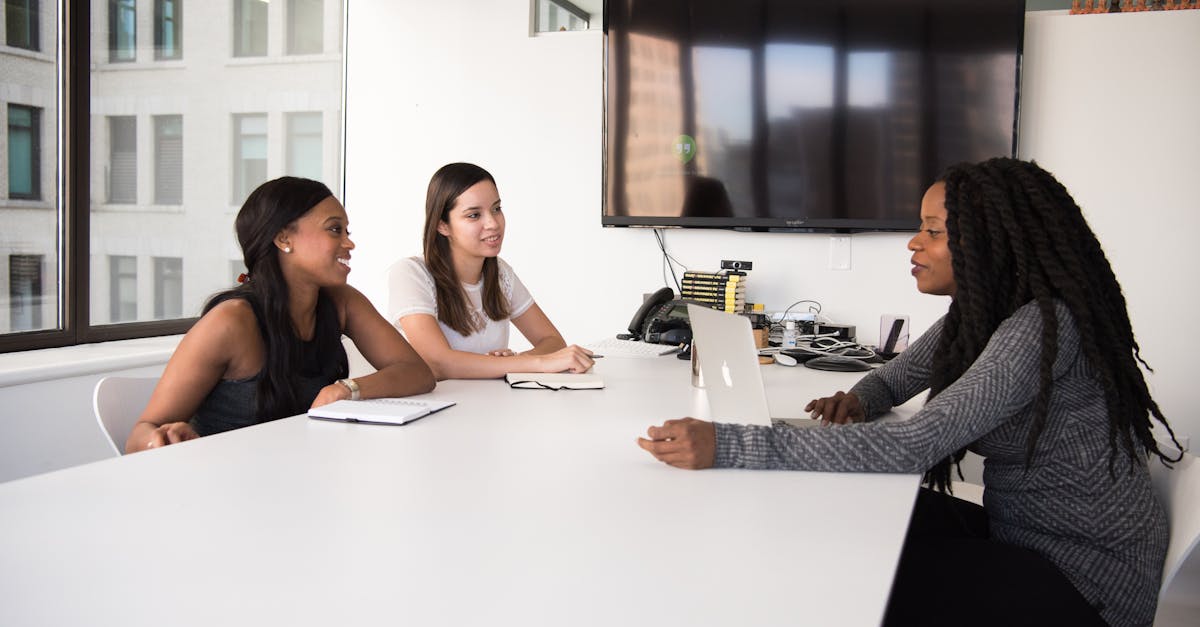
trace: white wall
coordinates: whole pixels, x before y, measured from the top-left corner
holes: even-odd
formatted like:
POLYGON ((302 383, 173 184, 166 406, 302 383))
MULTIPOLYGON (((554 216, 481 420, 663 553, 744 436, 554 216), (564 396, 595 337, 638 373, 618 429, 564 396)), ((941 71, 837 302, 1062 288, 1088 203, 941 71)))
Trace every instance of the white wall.
MULTIPOLYGON (((497 178, 509 221, 503 256, 511 262, 570 342, 586 342, 621 331, 642 295, 663 284, 660 255, 648 230, 601 228, 602 33, 562 33, 529 38, 527 1, 405 3, 357 0, 350 6, 348 47, 347 206, 358 246, 351 280, 382 309, 387 299, 384 270, 396 257, 419 254, 425 184, 435 169, 446 162, 467 159, 488 168, 497 178)), ((1200 435, 1200 417, 1185 385, 1197 344, 1188 322, 1198 303, 1191 272, 1199 254, 1189 241, 1200 228, 1197 207, 1200 155, 1200 84, 1182 60, 1200 58, 1200 11, 1129 15, 1069 16, 1055 11, 1028 15, 1020 151, 1059 175, 1084 206, 1123 283, 1144 356, 1158 370, 1151 380, 1158 401, 1182 433, 1200 435)), ((670 252, 690 267, 712 270, 723 257, 755 261, 748 286, 751 299, 778 310, 801 298, 819 299, 830 319, 856 325, 863 341, 876 341, 880 313, 908 313, 919 333, 945 311, 947 300, 916 294, 910 275, 904 234, 854 234, 851 271, 828 270, 829 236, 668 230, 670 252)))

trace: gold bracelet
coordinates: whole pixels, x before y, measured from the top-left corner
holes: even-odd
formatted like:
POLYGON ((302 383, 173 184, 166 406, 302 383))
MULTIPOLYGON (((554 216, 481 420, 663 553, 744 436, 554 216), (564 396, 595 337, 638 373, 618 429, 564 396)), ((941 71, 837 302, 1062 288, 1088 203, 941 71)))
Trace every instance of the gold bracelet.
POLYGON ((354 400, 356 401, 360 399, 360 388, 355 379, 347 378, 337 380, 337 383, 341 384, 349 390, 351 394, 350 400, 354 400))

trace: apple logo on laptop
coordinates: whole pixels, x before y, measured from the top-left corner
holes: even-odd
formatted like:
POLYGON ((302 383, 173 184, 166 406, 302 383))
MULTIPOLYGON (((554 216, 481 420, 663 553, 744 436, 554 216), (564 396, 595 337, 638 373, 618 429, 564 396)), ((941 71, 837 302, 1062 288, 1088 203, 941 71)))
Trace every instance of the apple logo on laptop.
POLYGON ((723 360, 721 369, 724 381, 727 387, 733 388, 733 385, 730 368, 729 367, 727 361, 723 360))

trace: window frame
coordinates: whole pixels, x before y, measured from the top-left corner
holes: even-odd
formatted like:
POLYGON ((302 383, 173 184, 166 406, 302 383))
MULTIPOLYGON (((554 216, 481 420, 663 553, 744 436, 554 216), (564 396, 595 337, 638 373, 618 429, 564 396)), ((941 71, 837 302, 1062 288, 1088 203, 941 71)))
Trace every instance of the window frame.
POLYGON ((5 35, 5 45, 15 48, 37 52, 41 52, 40 21, 40 0, 23 0, 24 8, 28 17, 27 25, 29 38, 29 45, 18 45, 9 40, 8 34, 11 23, 9 9, 13 0, 4 0, 6 30, 5 35))
POLYGON ((184 153, 183 120, 182 114, 154 114, 150 116, 153 135, 153 204, 163 206, 182 206, 184 180, 183 157, 184 153), (177 177, 178 188, 172 190, 176 195, 168 198, 164 192, 164 174, 166 174, 163 162, 164 152, 167 142, 172 139, 178 139, 178 152, 176 156, 179 170, 177 177), (172 123, 177 124, 178 130, 178 135, 168 135, 166 127, 172 123))
MULTIPOLYGON (((92 324, 90 317, 90 293, 91 163, 90 157, 92 132, 91 105, 92 23, 93 8, 90 0, 62 0, 58 17, 55 50, 46 52, 57 55, 57 73, 60 82, 57 98, 58 116, 41 144, 61 146, 56 157, 56 178, 42 183, 57 187, 59 226, 58 274, 43 276, 44 283, 57 283, 58 321, 56 328, 0 334, 0 353, 5 353, 138 338, 184 334, 193 326, 199 317, 109 324, 92 324)), ((341 11, 342 44, 339 129, 345 128, 346 59, 345 42, 350 0, 343 0, 341 11)), ((344 171, 345 135, 339 130, 338 172, 344 171)), ((345 180, 343 175, 340 192, 344 195, 345 180)), ((108 54, 102 47, 96 55, 108 54)))
POLYGON ((183 42, 182 31, 183 27, 182 0, 154 0, 154 48, 155 60, 181 60, 183 56, 183 42), (163 40, 166 30, 164 26, 167 21, 164 10, 165 5, 169 2, 173 10, 170 17, 174 46, 169 49, 164 48, 163 40))
MULTIPOLYGON (((108 0, 107 4, 108 8, 108 63, 132 63, 137 62, 137 0, 108 0), (128 58, 122 58, 119 52, 123 49, 119 47, 120 39, 119 30, 117 26, 120 22, 120 13, 123 3, 129 3, 129 9, 133 14, 133 30, 131 34, 130 49, 132 56, 128 58)), ((73 2, 72 5, 78 5, 80 2, 73 2)))
POLYGON ((6 159, 11 172, 8 181, 7 197, 11 199, 36 201, 43 199, 41 174, 42 118, 43 108, 10 102, 5 109, 7 141, 7 150, 6 159), (14 162, 12 158, 12 140, 14 126, 12 120, 12 112, 15 108, 28 111, 31 123, 26 127, 16 127, 27 129, 30 135, 30 160, 29 167, 31 168, 30 189, 29 193, 13 193, 12 188, 11 167, 14 162))
POLYGON ((231 32, 233 39, 230 55, 234 58, 258 58, 270 56, 270 37, 269 14, 264 14, 262 24, 263 34, 262 53, 242 49, 247 31, 247 0, 233 0, 233 27, 231 32))

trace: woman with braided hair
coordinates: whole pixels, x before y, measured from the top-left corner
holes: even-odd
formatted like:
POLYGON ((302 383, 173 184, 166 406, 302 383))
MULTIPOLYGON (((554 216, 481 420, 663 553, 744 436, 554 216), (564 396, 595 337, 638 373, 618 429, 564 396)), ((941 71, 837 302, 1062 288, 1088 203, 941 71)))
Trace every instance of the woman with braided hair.
POLYGON ((928 486, 919 493, 885 617, 887 625, 971 624, 1145 625, 1152 624, 1169 533, 1164 512, 1153 496, 1148 470, 1149 459, 1172 460, 1155 444, 1151 416, 1175 439, 1146 386, 1122 291, 1099 244, 1069 193, 1053 176, 1032 162, 1000 158, 952 167, 926 192, 921 205, 921 229, 908 244, 919 292, 952 297, 948 313, 899 357, 866 376, 848 392, 813 400, 806 408, 829 428, 808 429, 712 423, 686 418, 650 428, 639 444, 665 463, 685 468, 730 467, 836 471, 924 473, 928 486), (951 469, 968 449, 984 456, 985 505, 981 507, 947 495, 951 469), (925 407, 906 422, 873 419, 929 388, 925 407))

